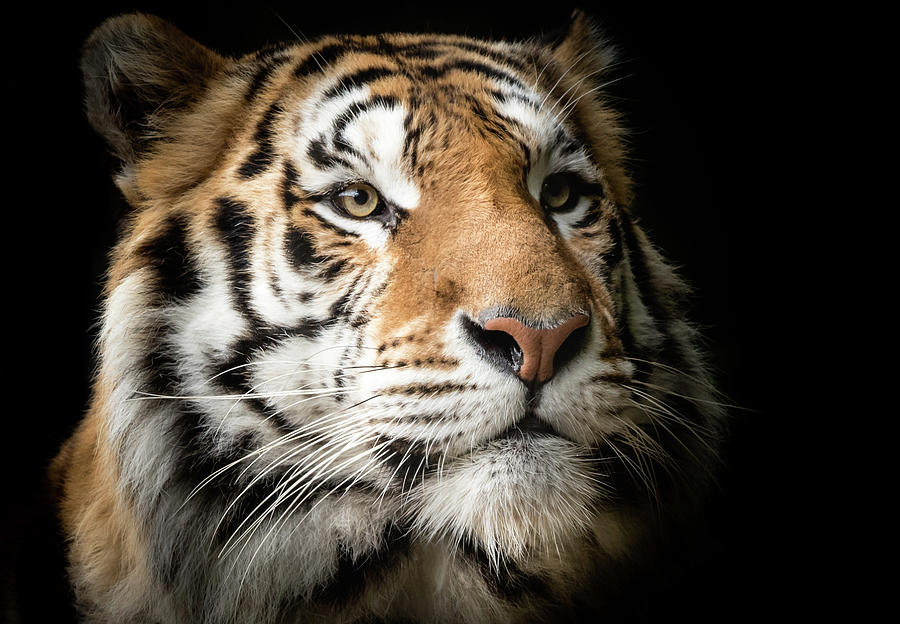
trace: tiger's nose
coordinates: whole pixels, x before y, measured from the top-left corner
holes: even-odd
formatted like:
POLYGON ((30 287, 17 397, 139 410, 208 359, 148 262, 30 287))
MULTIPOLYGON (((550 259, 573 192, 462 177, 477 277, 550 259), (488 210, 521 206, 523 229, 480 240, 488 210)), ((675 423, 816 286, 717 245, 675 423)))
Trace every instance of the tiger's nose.
MULTIPOLYGON (((554 375, 554 361, 559 350, 576 329, 587 326, 589 319, 585 314, 580 314, 551 329, 539 329, 526 326, 517 319, 506 317, 497 317, 486 322, 484 326, 486 330, 503 332, 511 337, 522 351, 522 362, 517 375, 528 384, 536 379, 540 384, 547 381, 554 375)), ((566 362, 557 362, 561 366, 566 362)))
POLYGON ((516 319, 508 317, 495 317, 484 323, 483 330, 472 335, 492 361, 516 372, 525 383, 530 384, 534 382, 543 383, 552 378, 555 368, 561 367, 579 351, 585 333, 575 331, 589 325, 589 316, 582 314, 578 314, 559 325, 549 329, 540 329, 528 326, 516 319))

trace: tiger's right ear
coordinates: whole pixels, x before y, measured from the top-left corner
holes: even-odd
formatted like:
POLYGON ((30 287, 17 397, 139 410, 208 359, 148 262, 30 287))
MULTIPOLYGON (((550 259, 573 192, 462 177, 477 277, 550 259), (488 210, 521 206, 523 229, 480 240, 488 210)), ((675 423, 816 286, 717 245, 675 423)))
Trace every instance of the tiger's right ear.
POLYGON ((193 40, 167 21, 150 15, 130 14, 108 19, 93 32, 85 44, 81 61, 84 83, 87 116, 91 124, 107 141, 114 156, 121 161, 122 168, 118 175, 120 184, 129 174, 135 163, 154 141, 165 136, 166 127, 175 114, 197 100, 209 81, 227 63, 224 58, 193 40))

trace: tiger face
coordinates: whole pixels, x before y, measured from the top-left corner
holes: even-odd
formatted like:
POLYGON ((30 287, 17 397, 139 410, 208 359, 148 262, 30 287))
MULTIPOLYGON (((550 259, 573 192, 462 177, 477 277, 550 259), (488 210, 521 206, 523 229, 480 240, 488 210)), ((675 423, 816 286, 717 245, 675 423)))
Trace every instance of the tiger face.
POLYGON ((527 621, 598 607, 597 581, 636 555, 661 520, 681 512, 706 489, 722 418, 682 305, 686 289, 647 240, 630 213, 621 126, 601 92, 613 52, 578 13, 564 36, 552 42, 489 42, 443 35, 340 36, 272 47, 240 59, 222 58, 155 17, 132 15, 107 20, 89 39, 83 60, 88 116, 118 159, 117 183, 133 209, 111 261, 100 340, 100 362, 91 411, 53 465, 62 489, 61 520, 71 536, 70 573, 85 613, 99 621, 288 621, 399 618, 426 621, 527 621))

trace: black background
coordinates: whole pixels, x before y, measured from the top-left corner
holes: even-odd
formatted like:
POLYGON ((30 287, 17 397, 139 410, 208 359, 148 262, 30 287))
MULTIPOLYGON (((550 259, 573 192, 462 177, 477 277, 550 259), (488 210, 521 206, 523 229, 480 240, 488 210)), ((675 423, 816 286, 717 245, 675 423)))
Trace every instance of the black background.
MULTIPOLYGON (((775 611, 780 618, 810 610, 804 589, 815 574, 811 556, 810 495, 798 440, 808 424, 796 398, 808 365, 797 300, 806 287, 805 262, 792 227, 807 209, 795 195, 801 159, 798 91, 803 88, 807 22, 772 6, 708 8, 580 2, 623 50, 613 92, 631 130, 637 194, 633 209, 652 237, 695 288, 693 318, 704 328, 720 387, 736 405, 732 438, 726 449, 722 491, 710 512, 709 551, 698 566, 674 581, 664 603, 650 606, 650 622, 669 613, 699 620, 753 620, 775 611)), ((167 17, 187 33, 221 53, 235 55, 294 36, 283 21, 307 37, 330 32, 436 31, 519 39, 564 26, 574 5, 525 6, 517 3, 451 2, 426 9, 413 2, 357 4, 338 2, 312 7, 278 2, 253 7, 227 4, 141 3, 26 11, 6 21, 13 55, 6 76, 7 137, 6 188, 26 191, 6 195, 4 215, 7 276, 4 285, 11 403, 6 419, 22 429, 4 440, 9 511, 3 518, 4 557, 10 562, 23 552, 24 586, 4 564, 4 599, 41 600, 40 579, 51 576, 52 560, 42 560, 46 544, 31 529, 39 525, 30 503, 38 491, 43 468, 73 428, 87 404, 102 275, 121 203, 108 175, 104 147, 83 118, 78 60, 80 44, 105 17, 136 9, 167 17)))

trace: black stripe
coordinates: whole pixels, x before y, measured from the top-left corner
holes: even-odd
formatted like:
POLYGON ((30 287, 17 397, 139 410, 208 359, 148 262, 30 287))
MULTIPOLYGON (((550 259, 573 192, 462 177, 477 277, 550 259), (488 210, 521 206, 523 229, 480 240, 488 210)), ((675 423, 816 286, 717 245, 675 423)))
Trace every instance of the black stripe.
POLYGON ((254 385, 249 364, 257 353, 272 342, 257 334, 239 340, 234 344, 230 346, 231 357, 217 366, 215 381, 235 396, 235 401, 240 401, 241 405, 255 412, 261 419, 265 419, 284 433, 288 433, 292 429, 279 412, 273 408, 264 400, 258 397, 252 397, 254 385))
MULTIPOLYGON (((240 339, 229 347, 230 357, 216 365, 215 381, 237 396, 252 394, 254 385, 249 365, 258 354, 287 340, 299 337, 311 339, 317 337, 323 329, 332 324, 331 320, 324 321, 311 318, 303 319, 296 325, 291 327, 277 326, 263 326, 257 319, 250 317, 256 324, 249 334, 240 339)), ((248 397, 241 400, 244 405, 256 412, 263 418, 284 433, 292 431, 293 427, 284 418, 282 414, 261 397, 248 397)))
MULTIPOLYGON (((587 209, 583 217, 573 225, 574 228, 579 229, 584 229, 592 226, 599 222, 602 215, 601 205, 601 201, 594 201, 587 209)), ((580 188, 576 190, 580 192, 580 188)), ((573 205, 571 209, 575 209, 573 205)))
POLYGON ((156 292, 172 299, 180 299, 188 297, 197 292, 202 284, 200 274, 193 260, 186 241, 186 235, 189 223, 188 218, 180 216, 170 219, 166 224, 161 235, 149 242, 142 245, 137 254, 146 258, 148 266, 152 266, 157 275, 156 292))
POLYGON ((675 293, 663 293, 659 291, 659 284, 654 283, 653 276, 643 247, 639 241, 636 224, 627 211, 621 211, 621 230, 629 264, 642 299, 654 320, 659 321, 671 320, 673 311, 664 302, 664 298, 671 297, 675 293))
POLYGON ((313 52, 295 68, 294 73, 295 77, 302 78, 320 72, 328 72, 343 56, 353 53, 366 53, 374 55, 396 57, 401 54, 406 54, 411 57, 424 59, 433 58, 434 54, 428 47, 418 43, 407 46, 397 46, 382 38, 375 44, 347 40, 326 44, 318 50, 313 52))
POLYGON ((271 327, 259 328, 250 334, 240 339, 229 347, 231 357, 219 364, 215 380, 230 391, 245 393, 253 386, 250 376, 250 367, 245 366, 253 361, 255 356, 266 349, 281 344, 284 340, 296 337, 313 338, 317 336, 323 328, 323 323, 315 319, 304 319, 298 325, 291 327, 271 327))
MULTIPOLYGON (((345 371, 344 367, 348 360, 349 347, 345 347, 342 352, 341 356, 338 361, 338 366, 332 372, 332 377, 335 389, 341 391, 345 385, 344 375, 345 377, 345 371)), ((339 392, 331 398, 339 405, 347 401, 348 397, 346 393, 339 392)))
POLYGON ((141 368, 146 374, 141 388, 142 392, 164 396, 171 396, 179 393, 179 379, 177 375, 177 364, 171 355, 171 351, 167 344, 172 327, 167 323, 163 323, 154 334, 152 345, 146 351, 142 359, 141 368))
MULTIPOLYGON (((341 136, 336 136, 332 141, 332 148, 338 152, 350 155, 355 157, 363 162, 368 162, 364 155, 351 145, 341 136)), ((336 157, 339 162, 343 163, 348 167, 347 161, 339 157, 336 157)))
MULTIPOLYGON (((265 323, 255 315, 249 304, 250 280, 250 248, 254 231, 253 220, 246 205, 231 198, 218 198, 217 202, 219 209, 216 216, 216 226, 222 234, 229 249, 229 273, 238 308, 251 324, 250 333, 230 347, 232 357, 219 365, 217 381, 233 392, 243 395, 251 390, 252 383, 248 375, 249 371, 247 365, 256 353, 292 337, 314 338, 330 321, 322 321, 315 319, 304 319, 294 327, 274 327, 265 323)), ((264 401, 256 398, 246 399, 246 404, 275 425, 285 430, 290 430, 290 426, 283 420, 282 416, 264 401)), ((303 253, 306 241, 296 241, 303 253)))
POLYGON ((424 42, 403 46, 400 51, 403 57, 410 60, 432 61, 444 53, 436 49, 432 43, 424 42))
POLYGON ((452 69, 479 74, 487 78, 504 82, 527 92, 527 88, 523 82, 508 72, 496 67, 476 61, 462 60, 447 64, 445 67, 448 71, 452 69))
POLYGON ((404 124, 406 131, 402 152, 403 157, 408 159, 412 168, 416 167, 418 156, 418 145, 423 129, 422 125, 417 125, 411 129, 409 128, 412 118, 412 111, 408 115, 404 124))
POLYGON ((286 160, 283 165, 283 172, 281 186, 281 193, 284 203, 286 211, 290 212, 293 208, 301 199, 292 189, 298 177, 298 172, 292 162, 286 160))
POLYGON ((535 110, 539 110, 539 103, 533 100, 525 94, 514 91, 509 93, 504 93, 495 89, 490 91, 492 97, 499 101, 500 103, 504 103, 511 98, 528 105, 535 110))
POLYGON ((340 79, 338 83, 325 92, 322 97, 323 100, 331 99, 348 91, 355 87, 368 83, 373 82, 385 77, 396 75, 397 71, 394 69, 386 67, 369 67, 344 76, 340 79))
POLYGON ((409 532, 393 524, 389 524, 384 530, 378 547, 364 552, 354 552, 344 544, 339 544, 337 570, 327 584, 320 585, 315 594, 315 600, 330 604, 344 605, 360 595, 367 585, 375 584, 388 572, 403 561, 408 554, 410 545, 409 532))
POLYGON ((307 155, 319 169, 326 169, 336 167, 340 165, 345 167, 350 168, 350 164, 345 160, 329 152, 326 146, 324 137, 320 137, 311 142, 307 149, 307 155))
MULTIPOLYGON (((352 328, 357 329, 364 326, 370 322, 371 318, 363 311, 361 311, 354 316, 349 322, 349 324, 352 328)), ((361 342, 363 334, 359 332, 359 339, 361 342)))
POLYGON ((282 110, 277 101, 269 107, 258 124, 253 139, 257 144, 257 148, 238 169, 238 175, 242 178, 247 179, 263 173, 274 161, 275 153, 273 131, 273 127, 278 115, 282 110))
POLYGON ((368 100, 351 104, 341 115, 336 118, 332 125, 332 134, 336 137, 340 136, 347 125, 356 118, 365 112, 376 107, 393 108, 399 105, 398 99, 394 96, 382 95, 376 95, 368 100))
POLYGON ((528 64, 521 59, 506 53, 493 49, 488 45, 475 41, 455 40, 438 38, 420 41, 397 49, 402 53, 413 57, 417 54, 424 53, 425 57, 449 54, 453 51, 459 50, 472 53, 491 60, 501 65, 507 65, 520 72, 530 70, 528 64), (442 51, 436 48, 443 48, 442 51))
POLYGON ((426 77, 435 79, 443 77, 448 73, 455 70, 479 75, 487 79, 503 82, 520 89, 528 91, 528 87, 516 77, 509 73, 499 68, 483 63, 471 60, 462 59, 451 61, 441 66, 433 67, 422 67, 419 71, 426 77))
MULTIPOLYGON (((402 410, 406 410, 410 413, 404 413, 403 418, 404 423, 430 424, 437 422, 442 422, 457 421, 461 419, 458 413, 429 412, 420 412, 412 413, 418 404, 417 399, 408 401, 404 400, 395 402, 394 406, 402 410)), ((391 448, 396 449, 405 449, 413 445, 413 449, 409 454, 414 454, 420 457, 425 454, 420 449, 415 447, 421 442, 400 438, 396 438, 391 444, 391 448)), ((421 360, 417 360, 410 366, 420 367, 423 365, 421 360)), ((397 365, 390 364, 389 368, 402 365, 408 365, 402 362, 397 365)), ((384 422, 392 421, 392 418, 386 418, 384 422)))
POLYGON ((229 197, 215 199, 218 208, 215 217, 215 225, 221 234, 229 252, 229 277, 239 310, 245 313, 249 311, 250 273, 252 239, 255 232, 254 220, 246 204, 229 197))
POLYGON ((357 235, 343 229, 326 219, 310 208, 307 208, 303 211, 305 215, 314 218, 324 227, 341 236, 357 238, 357 235))
POLYGON ((607 234, 609 238, 609 249, 601 253, 601 257, 609 273, 620 263, 623 257, 623 251, 621 227, 617 218, 610 220, 607 230, 607 234))
POLYGON ((257 70, 252 78, 247 92, 244 97, 248 102, 253 100, 259 92, 265 86, 272 74, 276 70, 288 62, 292 57, 288 54, 283 53, 293 45, 288 43, 281 43, 268 46, 257 52, 256 59, 261 65, 257 70))
MULTIPOLYGON (((377 54, 385 56, 395 57, 403 50, 405 46, 396 44, 389 40, 384 33, 375 35, 376 44, 374 48, 377 54)), ((370 44, 365 44, 366 46, 370 46, 370 44)))
POLYGON ((269 348, 277 346, 289 339, 298 337, 310 339, 317 337, 322 331, 334 322, 312 318, 303 318, 294 326, 259 326, 229 347, 232 356, 218 366, 220 375, 215 378, 229 389, 243 392, 252 387, 248 374, 248 367, 242 365, 250 363, 257 354, 269 348))
MULTIPOLYGON (((561 156, 565 156, 582 151, 584 145, 568 135, 564 127, 558 127, 554 139, 555 143, 554 147, 559 151, 561 156)), ((599 191, 602 195, 603 190, 601 185, 595 185, 599 187, 599 191)))
POLYGON ((351 304, 352 291, 356 284, 356 281, 341 297, 331 305, 329 312, 330 318, 334 319, 335 321, 346 314, 351 304))
POLYGON ((286 230, 284 238, 284 245, 286 253, 293 266, 300 271, 308 270, 310 266, 320 264, 329 260, 330 256, 320 254, 316 251, 314 239, 309 233, 290 224, 286 230))
POLYGON ((349 47, 343 43, 332 43, 310 53, 295 69, 293 73, 295 77, 300 78, 322 71, 328 71, 329 67, 341 56, 349 51, 349 47))
POLYGON ((401 394, 410 396, 419 395, 424 395, 429 397, 447 393, 478 390, 477 384, 458 383, 446 382, 444 383, 422 383, 391 387, 381 390, 380 394, 384 395, 401 394))
MULTIPOLYGON (((401 492, 406 492, 411 488, 416 487, 423 477, 431 474, 437 469, 433 466, 426 467, 426 453, 428 449, 426 441, 392 437, 387 446, 379 451, 381 462, 391 472, 393 480, 401 492), (410 470, 414 470, 415 474, 409 475, 410 470), (425 471, 420 476, 419 471, 425 471)), ((372 444, 373 448, 382 444, 386 441, 380 438, 372 444)))
POLYGON ((316 276, 317 277, 326 281, 331 281, 341 273, 347 264, 347 259, 339 258, 330 263, 319 271, 316 276))
MULTIPOLYGON (((343 388, 344 384, 343 377, 343 369, 337 367, 332 374, 335 386, 337 389, 343 388)), ((339 394, 333 397, 339 404, 344 398, 342 394, 339 394)))
POLYGON ((512 601, 525 597, 532 599, 548 598, 551 594, 550 589, 545 579, 540 576, 523 572, 514 561, 508 557, 502 556, 500 561, 493 563, 482 548, 470 540, 463 540, 459 547, 459 551, 475 564, 487 587, 497 596, 503 599, 512 601))
POLYGON ((451 46, 475 53, 481 56, 489 58, 497 63, 509 65, 519 71, 525 71, 527 67, 526 63, 520 59, 508 54, 493 49, 481 43, 465 41, 453 41, 445 43, 451 46))

